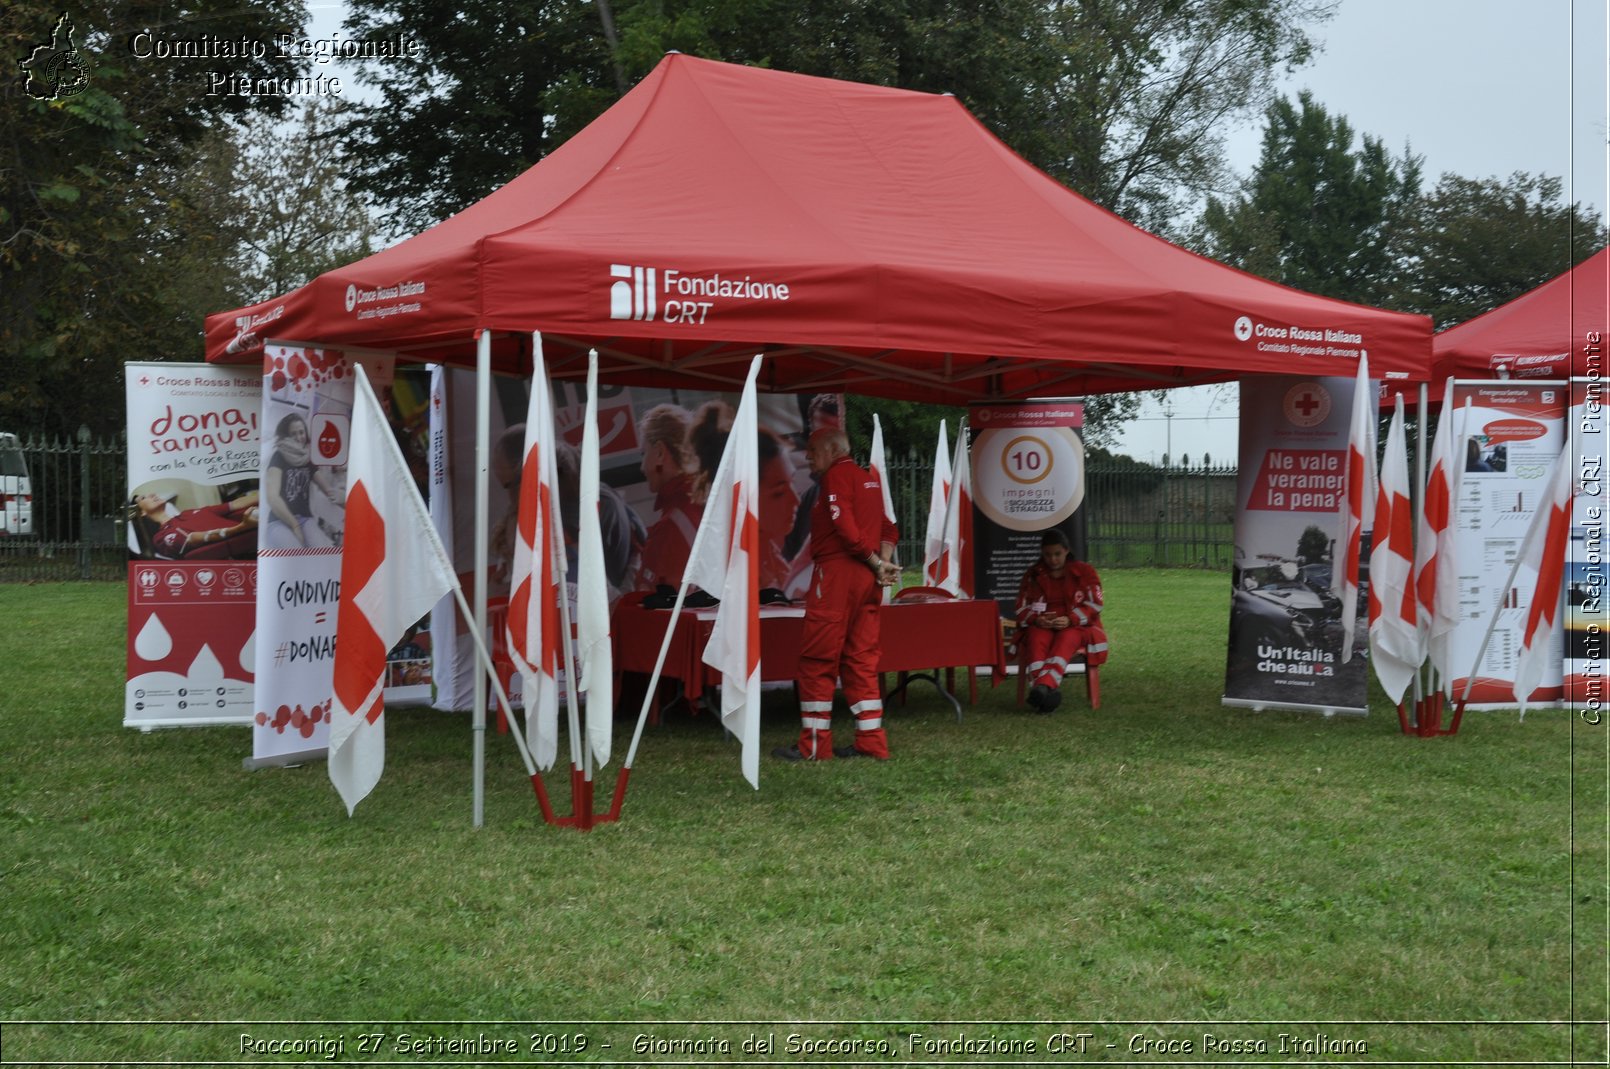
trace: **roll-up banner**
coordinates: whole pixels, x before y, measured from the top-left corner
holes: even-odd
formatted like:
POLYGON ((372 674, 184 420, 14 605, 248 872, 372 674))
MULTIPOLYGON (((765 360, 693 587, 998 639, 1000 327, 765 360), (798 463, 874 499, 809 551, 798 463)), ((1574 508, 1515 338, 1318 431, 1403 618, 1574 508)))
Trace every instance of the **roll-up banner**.
POLYGON ((1068 536, 1073 559, 1087 560, 1085 449, 1082 438, 1083 405, 1079 400, 1049 398, 1008 405, 976 405, 969 409, 970 451, 972 473, 975 597, 995 599, 1006 617, 1015 615, 1019 587, 1025 571, 1040 557, 1043 531, 1057 527, 1068 536))
POLYGON ((1255 376, 1241 379, 1240 456, 1228 654, 1223 704, 1257 709, 1280 708, 1363 715, 1367 710, 1367 595, 1361 580, 1356 617, 1343 620, 1340 592, 1332 590, 1332 557, 1339 549, 1338 509, 1344 491, 1349 422, 1355 383, 1352 379, 1255 376), (1340 660, 1344 627, 1354 629, 1353 654, 1345 665, 1340 660))
POLYGON ((257 538, 260 513, 258 474, 261 378, 250 370, 195 364, 133 362, 126 364, 128 499, 128 633, 124 725, 142 728, 250 723, 252 715, 257 538))
MULTIPOLYGON (((351 362, 338 351, 267 345, 260 388, 263 419, 260 478, 262 490, 257 616, 256 685, 252 766, 282 763, 323 755, 327 747, 346 496, 345 480, 355 382, 351 362)), ((378 391, 391 382, 390 361, 364 359, 378 391)))
MULTIPOLYGON (((1455 448, 1463 457, 1456 507, 1455 553, 1461 614, 1451 646, 1454 698, 1462 696, 1475 666, 1468 708, 1512 708, 1515 669, 1533 591, 1527 583, 1506 587, 1515 558, 1536 513, 1549 469, 1565 446, 1566 382, 1468 381, 1454 383, 1455 427, 1464 439, 1455 448), (1490 623, 1493 630, 1481 652, 1490 623)), ((1528 704, 1552 704, 1562 699, 1563 636, 1556 630, 1548 667, 1528 704)))
POLYGON ((1610 652, 1610 608, 1606 601, 1610 585, 1610 569, 1607 565, 1606 525, 1610 499, 1606 492, 1604 387, 1602 379, 1573 379, 1571 386, 1571 404, 1567 419, 1568 439, 1573 443, 1578 492, 1573 501, 1573 516, 1566 573, 1564 659, 1566 698, 1569 708, 1591 717, 1602 716, 1606 695, 1607 656, 1610 652))
MULTIPOLYGON (((601 457, 601 523, 611 603, 627 593, 647 593, 677 583, 702 507, 704 486, 715 471, 738 395, 600 384, 597 414, 601 457)), ((810 577, 809 514, 817 490, 804 451, 811 430, 840 424, 843 398, 837 393, 813 395, 761 395, 761 587, 802 599, 810 577)), ((432 515, 469 598, 474 593, 474 554, 475 380, 473 371, 446 368, 433 377, 431 390, 430 465, 432 515)), ((487 599, 493 656, 504 641, 500 630, 507 602, 529 385, 518 378, 495 378, 491 408, 487 599)), ((473 705, 474 655, 466 623, 445 599, 430 617, 436 708, 459 711, 473 705)), ((585 389, 578 382, 552 382, 558 445, 559 489, 569 558, 567 581, 574 599, 577 457, 585 415, 585 389)), ((518 704, 519 676, 515 675, 512 694, 518 704)))

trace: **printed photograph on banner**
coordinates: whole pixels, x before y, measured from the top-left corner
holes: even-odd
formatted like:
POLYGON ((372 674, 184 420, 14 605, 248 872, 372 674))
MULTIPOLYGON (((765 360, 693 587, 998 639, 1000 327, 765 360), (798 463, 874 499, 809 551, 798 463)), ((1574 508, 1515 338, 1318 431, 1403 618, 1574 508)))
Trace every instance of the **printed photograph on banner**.
POLYGON ((1343 494, 1354 381, 1347 379, 1261 376, 1242 380, 1240 454, 1225 699, 1232 704, 1355 712, 1366 709, 1368 542, 1363 546, 1356 615, 1344 620, 1342 592, 1332 589, 1332 563, 1340 536, 1338 516, 1343 494), (1352 657, 1341 663, 1345 630, 1353 629, 1352 657))
POLYGON ((350 437, 352 383, 350 369, 339 353, 271 346, 265 352, 263 463, 261 478, 262 548, 286 551, 340 548, 344 527, 346 455, 350 437))
MULTIPOLYGON (((611 603, 626 595, 651 596, 679 585, 704 502, 736 410, 738 394, 600 384, 597 412, 601 467, 600 520, 611 603)), ((810 576, 809 517, 817 489, 804 452, 811 431, 841 424, 842 397, 834 393, 810 395, 765 394, 759 397, 761 588, 802 600, 810 576)), ((513 559, 529 383, 503 377, 495 383, 492 407, 487 598, 494 633, 501 629, 513 559)), ((441 473, 442 486, 467 488, 463 494, 432 506, 468 598, 473 597, 474 517, 469 503, 474 469, 474 375, 450 369, 444 373, 441 412, 432 416, 430 471, 441 473)), ((558 488, 567 556, 566 580, 573 605, 577 565, 579 453, 585 415, 585 387, 575 381, 552 382, 557 443, 558 488)), ((445 619, 438 619, 433 650, 438 709, 468 708, 471 649, 463 621, 455 620, 458 642, 441 641, 445 619)))

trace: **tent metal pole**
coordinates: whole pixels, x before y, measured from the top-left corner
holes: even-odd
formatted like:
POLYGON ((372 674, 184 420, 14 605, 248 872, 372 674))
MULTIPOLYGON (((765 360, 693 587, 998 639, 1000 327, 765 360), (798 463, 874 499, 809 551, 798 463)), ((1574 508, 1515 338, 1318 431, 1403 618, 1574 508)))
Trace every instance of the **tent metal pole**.
MULTIPOLYGON (((475 637, 483 636, 486 632, 488 548, 490 383, 490 331, 481 328, 477 333, 476 413, 476 468, 474 502, 474 591, 472 627, 475 637)), ((485 667, 478 662, 474 679, 472 732, 473 742, 473 827, 480 828, 484 822, 485 737, 487 714, 485 667)))
MULTIPOLYGON (((1424 512, 1427 471, 1426 444, 1426 424, 1429 416, 1427 383, 1423 382, 1419 384, 1416 438, 1416 472, 1413 486, 1415 523, 1412 537, 1415 541, 1414 560, 1419 561, 1422 548, 1417 543, 1421 533, 1424 512)), ((1413 678, 1414 727, 1424 729, 1430 714, 1428 704, 1423 699, 1426 689, 1423 683, 1426 661, 1416 668, 1413 678)), ((1411 567, 1410 584, 1412 589, 1418 586, 1418 576, 1411 567)), ((1416 597, 1416 615, 1422 614, 1416 597)))

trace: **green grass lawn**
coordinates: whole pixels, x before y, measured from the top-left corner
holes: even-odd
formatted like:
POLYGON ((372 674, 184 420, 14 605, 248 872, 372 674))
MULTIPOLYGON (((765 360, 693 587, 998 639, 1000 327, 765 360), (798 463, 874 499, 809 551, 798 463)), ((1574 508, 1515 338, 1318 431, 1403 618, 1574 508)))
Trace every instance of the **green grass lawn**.
MULTIPOLYGON (((929 687, 887 714, 894 760, 798 767, 767 760, 758 793, 740 778, 737 749, 703 716, 646 732, 621 823, 586 834, 543 826, 512 743, 490 735, 485 828, 472 830, 468 717, 404 709, 389 714, 387 773, 349 820, 321 765, 243 772, 250 733, 226 727, 141 733, 121 728, 125 598, 121 585, 0 586, 0 615, 12 636, 1 684, 0 833, 5 861, 0 926, 0 1005, 5 1060, 241 1059, 238 1035, 319 1036, 319 1027, 19 1024, 30 1021, 498 1021, 523 1041, 542 1022, 590 1022, 584 1060, 626 1060, 635 1022, 906 1022, 757 1029, 889 1041, 908 1064, 966 1060, 911 1047, 908 1032, 1037 1037, 1083 1028, 1098 1035, 1096 1057, 1135 1061, 1131 1038, 1185 1040, 1208 1062, 1203 1033, 1275 1043, 1280 1032, 1364 1042, 1368 1051, 1307 1058, 1377 1062, 1605 1061, 1604 1027, 1606 1012, 1606 730, 1556 710, 1470 714, 1457 738, 1405 739, 1377 690, 1368 719, 1222 708, 1227 579, 1219 572, 1131 570, 1106 574, 1113 653, 1097 712, 1072 680, 1056 716, 1028 716, 1015 708, 1015 685, 983 690, 961 724, 929 687)), ((767 694, 764 749, 789 742, 798 728, 789 694, 767 694)), ((748 1035, 748 1027, 658 1024, 655 1036, 748 1035)), ((326 1029, 347 1036, 346 1060, 356 1060, 356 1027, 326 1029)), ((562 805, 567 777, 547 780, 562 805)))

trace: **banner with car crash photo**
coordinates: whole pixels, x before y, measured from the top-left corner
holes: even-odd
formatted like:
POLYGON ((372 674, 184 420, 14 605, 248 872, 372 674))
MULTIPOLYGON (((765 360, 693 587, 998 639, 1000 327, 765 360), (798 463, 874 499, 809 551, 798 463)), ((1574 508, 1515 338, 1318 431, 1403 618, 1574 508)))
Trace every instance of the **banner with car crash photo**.
POLYGON ((1361 574, 1356 617, 1342 620, 1340 591, 1331 590, 1332 556, 1339 548, 1338 512, 1344 484, 1354 380, 1259 375, 1241 380, 1240 457, 1229 636, 1224 704, 1258 709, 1277 708, 1363 715, 1367 710, 1367 574, 1361 574), (1345 626, 1354 630, 1353 655, 1341 664, 1341 648, 1345 626))

